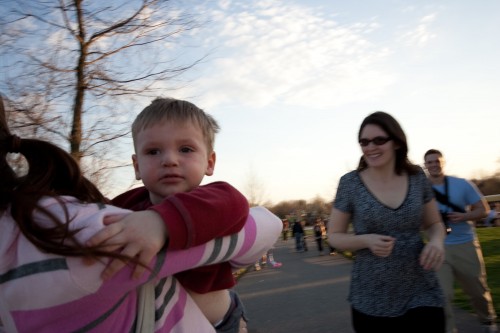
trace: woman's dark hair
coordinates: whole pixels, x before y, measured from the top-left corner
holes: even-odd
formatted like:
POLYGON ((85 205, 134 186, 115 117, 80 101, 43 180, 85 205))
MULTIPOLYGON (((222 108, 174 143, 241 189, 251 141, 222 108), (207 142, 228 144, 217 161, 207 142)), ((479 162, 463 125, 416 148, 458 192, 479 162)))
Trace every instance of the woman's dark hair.
MULTIPOLYGON (((362 131, 366 125, 374 125, 378 126, 387 133, 387 134, 394 142, 396 147, 395 154, 396 155, 395 170, 396 174, 400 175, 404 171, 411 175, 417 173, 421 168, 410 162, 407 155, 408 153, 408 148, 406 136, 402 128, 395 118, 383 111, 376 111, 365 118, 360 126, 358 134, 358 142, 361 137, 362 131)), ((367 168, 368 166, 362 155, 357 168, 357 171, 361 171, 367 168)))
POLYGON ((97 247, 92 248, 86 247, 79 243, 74 236, 79 230, 70 230, 69 225, 71 219, 63 201, 59 196, 72 196, 84 203, 104 203, 106 199, 93 183, 84 177, 76 161, 65 151, 53 144, 42 140, 32 139, 23 139, 11 134, 8 125, 2 96, 0 96, 0 213, 5 211, 10 207, 11 214, 23 234, 35 245, 42 250, 52 253, 73 256, 90 256, 94 257, 105 256, 116 257, 126 259, 122 255, 102 251, 97 247), (17 176, 7 161, 7 153, 21 153, 25 158, 28 165, 28 172, 22 176, 17 176), (62 218, 54 215, 39 204, 41 197, 52 197, 59 201, 66 215, 62 218), (32 218, 35 211, 44 214, 54 222, 54 226, 49 227, 41 226, 32 218))

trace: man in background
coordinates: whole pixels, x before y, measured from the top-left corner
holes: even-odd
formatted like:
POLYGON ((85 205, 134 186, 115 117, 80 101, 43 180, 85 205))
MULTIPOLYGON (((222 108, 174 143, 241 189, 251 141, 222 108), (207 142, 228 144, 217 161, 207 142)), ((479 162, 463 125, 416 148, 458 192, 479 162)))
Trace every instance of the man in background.
POLYGON ((441 214, 449 232, 445 240, 445 261, 437 273, 447 301, 445 306, 446 316, 446 333, 457 332, 454 319, 452 304, 454 296, 454 284, 455 278, 465 293, 470 297, 471 304, 478 316, 483 328, 483 332, 493 333, 498 331, 496 323, 496 314, 493 306, 491 294, 488 286, 486 272, 481 248, 475 230, 473 221, 486 217, 489 210, 486 200, 475 185, 466 179, 445 175, 443 169, 445 162, 442 152, 432 148, 424 154, 425 167, 428 173, 428 177, 434 190, 441 214))

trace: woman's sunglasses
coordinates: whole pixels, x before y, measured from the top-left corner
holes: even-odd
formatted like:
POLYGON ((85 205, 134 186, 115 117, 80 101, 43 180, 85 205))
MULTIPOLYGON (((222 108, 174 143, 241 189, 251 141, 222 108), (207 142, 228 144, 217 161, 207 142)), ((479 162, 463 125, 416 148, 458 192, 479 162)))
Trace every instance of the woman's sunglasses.
POLYGON ((387 137, 377 136, 376 138, 370 139, 363 138, 359 140, 359 142, 360 146, 365 147, 369 145, 372 141, 375 145, 380 146, 385 144, 389 141, 393 139, 391 137, 387 137))

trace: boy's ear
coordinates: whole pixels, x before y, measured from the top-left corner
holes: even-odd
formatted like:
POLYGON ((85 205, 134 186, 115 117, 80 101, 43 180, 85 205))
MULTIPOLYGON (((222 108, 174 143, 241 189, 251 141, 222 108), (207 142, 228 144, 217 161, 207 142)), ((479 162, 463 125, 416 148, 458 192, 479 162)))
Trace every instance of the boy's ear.
POLYGON ((207 168, 205 174, 205 175, 210 176, 212 176, 214 172, 215 165, 216 159, 216 153, 213 151, 209 154, 208 159, 207 168))
POLYGON ((141 180, 141 176, 140 175, 138 163, 136 154, 133 154, 132 157, 132 161, 135 173, 136 180, 141 180))

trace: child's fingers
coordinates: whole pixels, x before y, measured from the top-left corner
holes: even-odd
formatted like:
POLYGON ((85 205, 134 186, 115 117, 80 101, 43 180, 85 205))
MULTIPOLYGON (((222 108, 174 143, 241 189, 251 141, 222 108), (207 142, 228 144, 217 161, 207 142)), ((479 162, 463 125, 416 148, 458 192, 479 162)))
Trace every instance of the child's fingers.
POLYGON ((104 225, 109 225, 117 222, 123 219, 125 217, 122 215, 108 215, 106 216, 105 216, 103 221, 104 225))
MULTIPOLYGON (((156 253, 154 252, 144 251, 139 255, 139 260, 142 264, 147 265, 149 264, 154 257, 156 253)), ((146 267, 142 265, 137 264, 134 270, 133 274, 133 278, 135 279, 139 279, 144 272, 146 271, 146 267)))
POLYGON ((111 278, 114 274, 124 267, 127 263, 128 262, 121 259, 113 259, 109 264, 104 270, 101 275, 101 276, 103 280, 107 280, 111 278))
POLYGON ((85 257, 81 260, 83 260, 84 265, 89 266, 93 265, 96 261, 96 259, 89 257, 85 257))
MULTIPOLYGON (((129 260, 123 259, 113 259, 107 267, 103 270, 101 277, 105 280, 110 278, 125 266, 129 263, 129 260)), ((122 249, 121 255, 130 258, 134 258, 139 252, 140 248, 134 245, 135 244, 131 244, 122 249)))
POLYGON ((108 245, 105 245, 99 248, 100 250, 108 252, 114 252, 120 249, 121 248, 123 248, 123 244, 112 244, 108 245))
POLYGON ((110 239, 118 234, 122 231, 122 228, 120 224, 112 224, 107 226, 99 231, 88 240, 86 244, 89 246, 96 246, 106 242, 110 239))
POLYGON ((134 270, 133 275, 133 279, 138 279, 144 274, 145 270, 146 270, 144 266, 137 264, 134 270))

